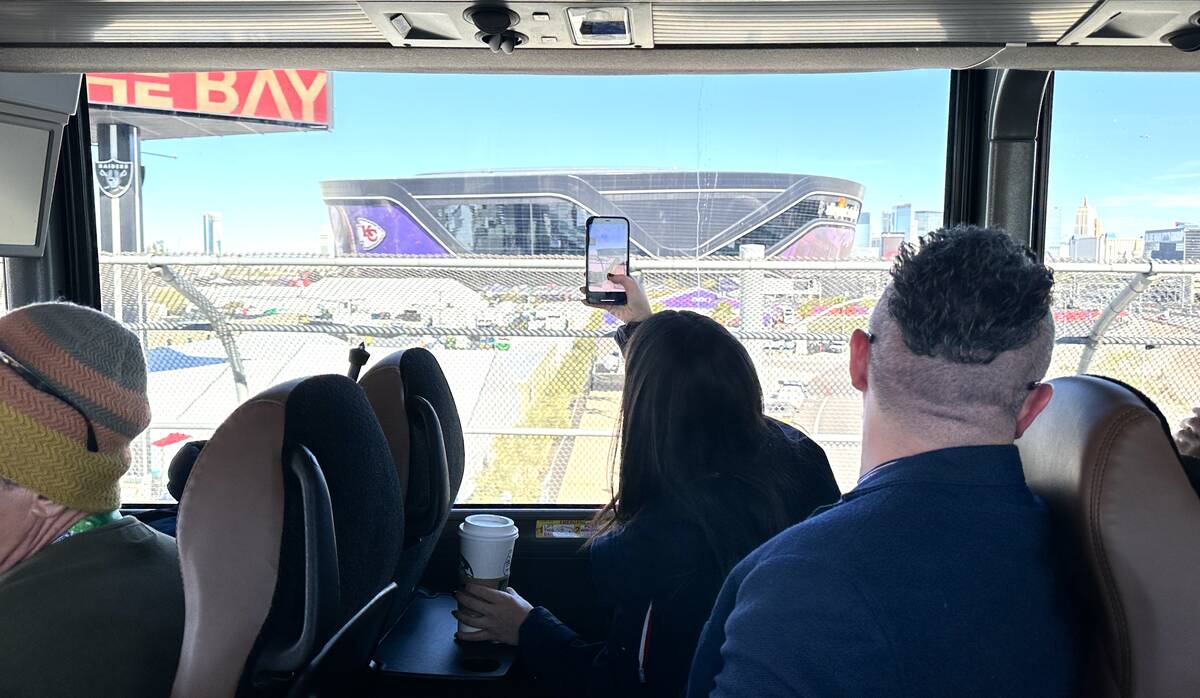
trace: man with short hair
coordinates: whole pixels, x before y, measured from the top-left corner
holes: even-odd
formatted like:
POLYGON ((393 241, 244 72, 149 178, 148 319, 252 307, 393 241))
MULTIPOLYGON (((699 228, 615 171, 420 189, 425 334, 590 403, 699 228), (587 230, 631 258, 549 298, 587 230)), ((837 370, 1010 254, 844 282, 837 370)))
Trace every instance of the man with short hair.
POLYGON ((772 539, 746 558, 727 578, 695 656, 689 687, 690 696, 1074 696, 1079 655, 1075 618, 1053 559, 1050 520, 1044 504, 1027 488, 1015 442, 1051 399, 1052 387, 1040 383, 1050 363, 1054 331, 1050 307, 1053 273, 1002 231, 957 227, 930 234, 917 249, 903 248, 867 331, 856 331, 851 341, 851 383, 865 396, 860 484, 837 503, 772 539))
POLYGON ((170 692, 181 645, 183 625, 183 594, 175 542, 132 518, 120 516, 119 480, 130 464, 130 442, 147 427, 150 418, 144 356, 136 336, 108 316, 90 309, 61 302, 26 306, 0 317, 0 696, 166 696, 170 692))

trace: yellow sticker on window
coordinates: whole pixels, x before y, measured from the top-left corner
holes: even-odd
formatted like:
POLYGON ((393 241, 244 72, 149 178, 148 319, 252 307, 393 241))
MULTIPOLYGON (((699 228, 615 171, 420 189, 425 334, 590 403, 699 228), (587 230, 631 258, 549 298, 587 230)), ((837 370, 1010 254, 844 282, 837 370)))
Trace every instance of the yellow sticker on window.
POLYGON ((547 538, 567 539, 574 538, 588 538, 594 533, 595 527, 592 521, 588 520, 537 520, 535 527, 535 537, 540 539, 547 538))

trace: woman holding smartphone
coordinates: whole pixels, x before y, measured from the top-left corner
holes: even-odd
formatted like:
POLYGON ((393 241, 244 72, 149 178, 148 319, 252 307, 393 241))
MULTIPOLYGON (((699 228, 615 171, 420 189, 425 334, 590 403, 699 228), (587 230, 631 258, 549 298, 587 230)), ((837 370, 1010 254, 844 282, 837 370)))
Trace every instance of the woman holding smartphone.
POLYGON ((458 595, 461 606, 481 615, 468 620, 482 632, 460 635, 460 640, 495 641, 518 646, 518 656, 537 682, 551 695, 682 695, 698 637, 729 569, 760 544, 840 496, 823 449, 797 430, 763 416, 761 387, 747 350, 720 324, 697 313, 668 311, 653 314, 642 288, 629 276, 609 275, 627 294, 627 305, 602 307, 626 324, 616 334, 627 360, 621 412, 619 488, 597 517, 598 533, 588 542, 595 585, 602 600, 613 609, 607 640, 587 643, 544 608, 534 608, 517 594, 472 585, 458 595))

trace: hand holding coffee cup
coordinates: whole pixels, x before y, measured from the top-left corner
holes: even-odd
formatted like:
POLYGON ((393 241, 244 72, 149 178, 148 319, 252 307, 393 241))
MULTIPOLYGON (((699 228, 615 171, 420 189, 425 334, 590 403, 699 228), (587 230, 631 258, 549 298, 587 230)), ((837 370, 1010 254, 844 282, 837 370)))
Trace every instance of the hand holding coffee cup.
MULTIPOLYGON (((479 587, 503 593, 507 590, 514 544, 518 536, 518 529, 512 520, 503 516, 487 514, 467 516, 459 527, 460 545, 460 582, 465 589, 479 587)), ((459 619, 458 632, 461 637, 480 632, 482 628, 471 625, 469 621, 484 614, 463 603, 460 595, 459 608, 455 615, 459 619)))
POLYGON ((493 641, 514 646, 519 644, 520 629, 532 609, 531 605, 510 586, 503 590, 472 584, 455 595, 461 609, 453 613, 461 622, 470 613, 469 622, 480 629, 473 632, 456 632, 456 639, 467 641, 493 641))

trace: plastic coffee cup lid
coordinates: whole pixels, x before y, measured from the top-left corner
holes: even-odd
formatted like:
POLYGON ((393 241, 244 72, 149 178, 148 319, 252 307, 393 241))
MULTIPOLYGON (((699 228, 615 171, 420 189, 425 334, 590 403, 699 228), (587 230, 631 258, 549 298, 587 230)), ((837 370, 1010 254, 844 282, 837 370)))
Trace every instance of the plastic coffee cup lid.
POLYGON ((498 515, 488 514, 477 514, 466 517, 459 527, 461 534, 476 538, 503 539, 512 538, 518 536, 518 530, 514 522, 510 518, 498 515))

